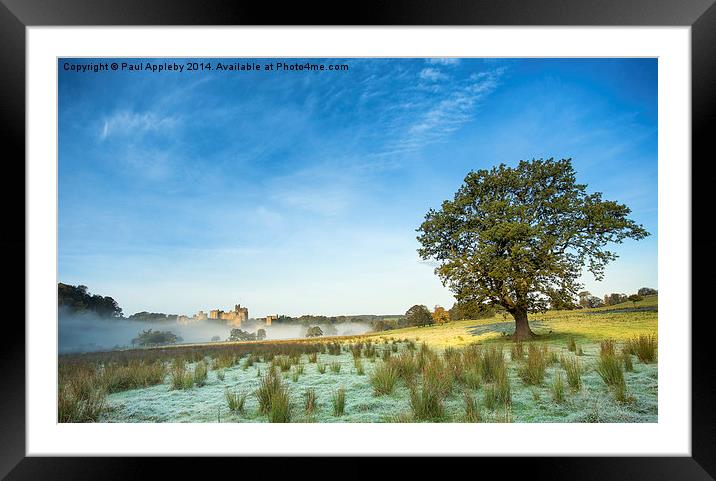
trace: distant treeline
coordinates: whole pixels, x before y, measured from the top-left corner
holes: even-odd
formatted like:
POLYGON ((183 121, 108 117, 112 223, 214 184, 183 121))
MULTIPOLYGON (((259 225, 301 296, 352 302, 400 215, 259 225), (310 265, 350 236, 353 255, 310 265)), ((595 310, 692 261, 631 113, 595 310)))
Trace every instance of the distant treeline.
POLYGON ((68 312, 74 314, 91 314, 105 318, 121 318, 123 315, 122 310, 114 299, 108 296, 95 295, 89 294, 87 286, 82 285, 74 286, 62 283, 58 283, 58 306, 61 312, 68 312))
POLYGON ((353 323, 358 322, 371 324, 376 321, 385 320, 396 320, 405 316, 399 314, 387 315, 373 315, 365 314, 363 315, 329 316, 315 315, 304 315, 297 317, 293 317, 284 315, 280 315, 277 319, 273 320, 272 324, 300 324, 305 325, 328 324, 332 324, 353 323))
POLYGON ((178 318, 178 315, 169 314, 161 313, 154 313, 143 311, 131 315, 127 318, 134 321, 157 322, 176 322, 178 318))

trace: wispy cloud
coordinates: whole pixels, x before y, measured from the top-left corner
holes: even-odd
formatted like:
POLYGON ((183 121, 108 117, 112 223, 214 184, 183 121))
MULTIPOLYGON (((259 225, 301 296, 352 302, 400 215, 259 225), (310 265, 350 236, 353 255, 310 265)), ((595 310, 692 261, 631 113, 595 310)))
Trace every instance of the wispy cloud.
POLYGON ((100 139, 104 140, 111 136, 120 136, 133 135, 151 132, 156 132, 175 127, 178 121, 177 117, 160 115, 153 112, 144 112, 118 111, 103 120, 100 130, 100 139))
POLYGON ((460 59, 456 58, 433 58, 429 59, 426 59, 426 63, 433 65, 453 66, 459 64, 460 59))
POLYGON ((449 77, 443 73, 439 69, 433 68, 425 68, 420 72, 419 76, 421 80, 425 80, 434 82, 442 80, 445 80, 449 77))
POLYGON ((428 102, 416 103, 408 105, 419 105, 419 109, 410 109, 410 121, 402 126, 402 131, 397 141, 391 143, 387 146, 386 153, 399 153, 412 152, 420 149, 429 144, 440 141, 474 118, 479 101, 495 90, 505 69, 497 69, 491 71, 478 73, 470 75, 466 81, 458 83, 449 83, 433 95, 428 102))

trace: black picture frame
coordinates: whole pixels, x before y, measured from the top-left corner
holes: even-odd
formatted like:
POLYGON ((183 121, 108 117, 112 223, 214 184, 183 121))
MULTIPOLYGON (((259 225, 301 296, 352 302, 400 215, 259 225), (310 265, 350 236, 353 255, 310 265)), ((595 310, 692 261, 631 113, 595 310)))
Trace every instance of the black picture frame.
MULTIPOLYGON (((713 479, 716 474, 716 418, 713 406, 716 401, 709 318, 705 304, 713 284, 709 274, 716 266, 713 255, 716 239, 710 228, 713 163, 707 153, 713 136, 708 123, 716 117, 716 7, 713 0, 513 0, 433 1, 420 0, 314 3, 310 5, 296 2, 278 7, 268 3, 253 2, 177 0, 68 0, 51 2, 40 0, 0 0, 0 114, 4 136, 2 169, 5 180, 2 196, 5 227, 0 235, 4 260, 7 302, 18 306, 17 298, 25 297, 25 210, 17 207, 25 193, 25 84, 26 26, 154 25, 456 25, 691 26, 692 107, 692 160, 683 159, 684 167, 692 170, 692 260, 692 286, 693 312, 684 312, 684 319, 669 319, 661 322, 687 322, 692 318, 692 457, 596 457, 480 459, 481 473, 495 468, 535 479, 604 480, 608 479, 689 480, 713 479)), ((197 472, 218 472, 238 461, 232 459, 70 458, 26 457, 25 422, 25 328, 17 319, 6 318, 3 333, 6 341, 0 350, 3 383, 0 398, 0 475, 9 479, 130 479, 146 473, 144 463, 159 464, 161 469, 189 476, 197 472)), ((335 458, 323 461, 322 470, 331 471, 331 464, 340 462, 341 472, 368 469, 365 460, 335 458)), ((281 459, 270 462, 273 473, 287 473, 281 465, 303 463, 308 460, 281 459)), ((242 469, 265 466, 266 460, 242 459, 242 469)), ((415 468, 436 461, 423 458, 410 461, 415 468)))

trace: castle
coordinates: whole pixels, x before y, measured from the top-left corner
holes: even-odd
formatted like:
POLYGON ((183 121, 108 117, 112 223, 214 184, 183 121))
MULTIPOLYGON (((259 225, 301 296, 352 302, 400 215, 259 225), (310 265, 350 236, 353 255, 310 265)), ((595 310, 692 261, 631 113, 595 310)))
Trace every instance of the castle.
MULTIPOLYGON (((185 315, 181 315, 177 316, 177 322, 182 325, 187 325, 202 321, 210 320, 225 321, 225 324, 234 327, 241 327, 249 318, 248 308, 244 307, 237 303, 232 311, 224 311, 220 309, 212 309, 207 313, 201 310, 196 314, 190 317, 185 315)), ((264 321, 265 326, 271 326, 273 322, 279 318, 278 314, 268 315, 264 318, 257 319, 254 321, 264 321)))
POLYGON ((225 311, 217 309, 209 311, 208 319, 228 321, 227 324, 238 327, 241 327, 242 323, 248 320, 248 309, 237 303, 233 311, 225 311))

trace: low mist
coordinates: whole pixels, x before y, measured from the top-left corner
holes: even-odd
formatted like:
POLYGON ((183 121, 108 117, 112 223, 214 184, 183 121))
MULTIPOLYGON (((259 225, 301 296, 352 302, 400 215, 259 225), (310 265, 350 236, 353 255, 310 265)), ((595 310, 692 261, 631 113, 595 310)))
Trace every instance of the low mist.
MULTIPOLYGON (((222 342, 227 340, 233 327, 215 322, 205 321, 182 325, 175 322, 156 322, 132 321, 125 319, 110 319, 87 315, 76 315, 61 313, 59 321, 59 353, 66 353, 99 351, 134 347, 131 342, 140 332, 150 329, 157 331, 170 331, 183 339, 178 343, 207 343, 217 335, 222 342)), ((242 330, 252 333, 263 328, 267 333, 266 340, 274 340, 304 338, 308 327, 297 324, 266 326, 262 322, 241 326, 242 330)), ((371 329, 368 323, 350 323, 334 324, 335 332, 329 326, 318 324, 323 330, 326 338, 332 335, 354 335, 366 333, 371 329)))

